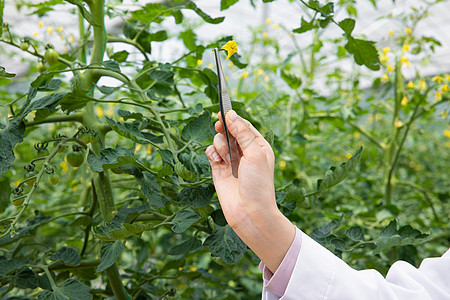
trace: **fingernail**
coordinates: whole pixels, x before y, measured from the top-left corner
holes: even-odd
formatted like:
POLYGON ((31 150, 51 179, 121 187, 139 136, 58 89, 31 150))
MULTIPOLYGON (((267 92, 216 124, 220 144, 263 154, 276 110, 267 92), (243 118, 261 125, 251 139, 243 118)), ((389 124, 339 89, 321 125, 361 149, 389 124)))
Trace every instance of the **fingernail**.
POLYGON ((227 154, 226 157, 226 161, 229 163, 227 164, 231 164, 231 159, 230 154, 227 154))
POLYGON ((229 115, 229 119, 232 121, 235 121, 236 120, 238 116, 234 110, 232 110, 227 113, 229 115))
POLYGON ((219 162, 220 160, 220 159, 219 155, 215 152, 212 154, 213 159, 215 162, 219 162))

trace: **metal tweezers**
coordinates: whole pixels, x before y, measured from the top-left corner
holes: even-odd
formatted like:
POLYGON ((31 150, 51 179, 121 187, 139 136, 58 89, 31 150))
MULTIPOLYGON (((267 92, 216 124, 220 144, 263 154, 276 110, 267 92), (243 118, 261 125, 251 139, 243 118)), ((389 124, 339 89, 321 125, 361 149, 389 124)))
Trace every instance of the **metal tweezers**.
POLYGON ((237 143, 235 138, 229 133, 225 118, 226 113, 233 109, 232 107, 230 98, 223 73, 222 65, 220 57, 218 48, 214 49, 216 64, 218 80, 218 92, 220 107, 221 114, 228 147, 229 152, 230 156, 230 162, 232 169, 232 175, 236 178, 238 178, 238 169, 240 157, 237 143))

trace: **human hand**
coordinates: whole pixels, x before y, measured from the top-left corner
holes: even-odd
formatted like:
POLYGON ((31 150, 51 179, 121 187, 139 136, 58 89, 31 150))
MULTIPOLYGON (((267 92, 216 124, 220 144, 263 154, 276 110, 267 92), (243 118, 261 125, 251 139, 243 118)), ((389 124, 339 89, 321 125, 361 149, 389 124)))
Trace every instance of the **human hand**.
POLYGON ((292 224, 278 209, 276 204, 274 182, 274 154, 270 145, 254 127, 246 120, 240 117, 233 111, 230 111, 225 115, 228 131, 237 140, 240 156, 238 178, 232 176, 232 170, 229 160, 229 152, 222 121, 222 117, 219 112, 219 121, 215 123, 216 134, 213 145, 209 146, 205 151, 210 163, 215 187, 226 220, 240 238, 251 248, 274 274, 289 249, 295 235, 295 228, 292 224))

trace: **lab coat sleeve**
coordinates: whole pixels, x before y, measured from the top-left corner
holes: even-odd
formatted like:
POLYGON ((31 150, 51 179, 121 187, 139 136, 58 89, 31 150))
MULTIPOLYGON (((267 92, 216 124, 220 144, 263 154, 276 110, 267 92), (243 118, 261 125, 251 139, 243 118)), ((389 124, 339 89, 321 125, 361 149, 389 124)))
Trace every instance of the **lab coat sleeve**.
POLYGON ((281 298, 263 287, 262 300, 300 300, 373 300, 377 299, 390 300, 404 299, 411 300, 450 300, 450 249, 441 257, 425 259, 418 269, 402 260, 393 264, 385 278, 375 270, 355 270, 307 235, 302 232, 302 245, 291 276, 285 292, 281 298))

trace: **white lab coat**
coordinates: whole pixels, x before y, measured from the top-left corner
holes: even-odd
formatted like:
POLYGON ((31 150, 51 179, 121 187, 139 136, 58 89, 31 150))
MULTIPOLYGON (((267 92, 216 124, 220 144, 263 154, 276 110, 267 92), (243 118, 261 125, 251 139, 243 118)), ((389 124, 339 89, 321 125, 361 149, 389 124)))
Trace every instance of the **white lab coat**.
POLYGON ((425 259, 417 269, 408 263, 403 261, 393 263, 385 279, 377 270, 355 270, 307 235, 301 232, 302 236, 301 248, 295 266, 284 295, 280 298, 263 287, 262 300, 269 300, 281 299, 286 300, 370 300, 388 299, 392 300, 396 299, 417 300, 441 300, 450 299, 450 249, 441 257, 425 259))

